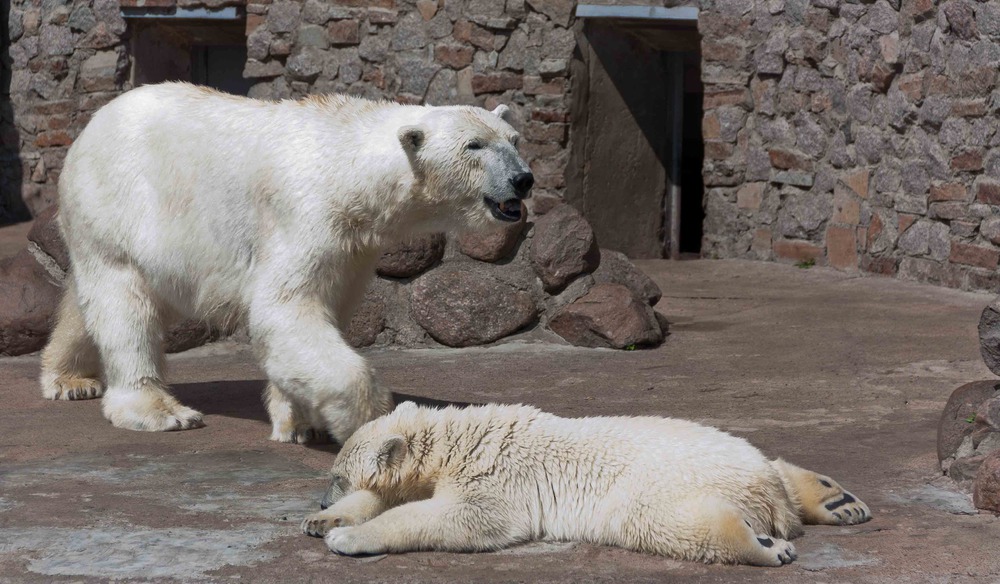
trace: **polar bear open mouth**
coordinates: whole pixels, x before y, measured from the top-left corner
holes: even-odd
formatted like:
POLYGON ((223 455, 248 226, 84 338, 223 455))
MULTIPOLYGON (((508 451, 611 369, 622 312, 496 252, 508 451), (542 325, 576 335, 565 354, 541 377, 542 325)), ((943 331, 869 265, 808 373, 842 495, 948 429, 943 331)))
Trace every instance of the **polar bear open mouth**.
POLYGON ((484 201, 494 217, 500 221, 514 222, 520 220, 522 212, 522 202, 518 199, 514 198, 499 202, 495 201, 488 197, 484 197, 484 201))

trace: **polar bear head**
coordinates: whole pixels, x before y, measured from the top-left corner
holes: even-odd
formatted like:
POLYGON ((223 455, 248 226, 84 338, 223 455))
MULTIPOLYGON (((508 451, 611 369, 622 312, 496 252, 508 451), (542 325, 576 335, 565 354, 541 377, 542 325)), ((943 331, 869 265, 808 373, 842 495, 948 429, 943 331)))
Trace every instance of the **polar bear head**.
POLYGON ((528 166, 517 152, 519 133, 509 124, 510 110, 503 104, 491 112, 481 108, 464 106, 430 107, 417 124, 402 126, 397 133, 416 178, 424 187, 419 194, 433 210, 431 215, 440 222, 430 227, 444 231, 453 230, 457 225, 467 228, 478 228, 501 222, 513 222, 521 219, 522 207, 521 200, 529 196, 534 178, 528 166))
POLYGON ((393 494, 402 491, 411 493, 431 489, 430 485, 403 469, 409 457, 408 441, 400 432, 402 426, 410 426, 425 410, 412 402, 404 402, 397 405, 392 413, 364 424, 345 442, 333 465, 330 484, 320 504, 324 510, 344 497, 360 490, 375 492, 384 497, 393 498, 393 494))

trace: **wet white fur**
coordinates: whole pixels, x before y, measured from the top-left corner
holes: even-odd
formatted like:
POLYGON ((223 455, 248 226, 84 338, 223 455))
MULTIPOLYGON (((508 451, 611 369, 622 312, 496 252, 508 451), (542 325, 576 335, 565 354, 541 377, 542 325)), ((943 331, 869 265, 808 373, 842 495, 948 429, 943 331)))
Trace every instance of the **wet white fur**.
POLYGON ((191 316, 228 326, 245 322, 270 383, 266 392, 276 440, 299 441, 314 430, 328 431, 342 442, 361 424, 392 408, 391 393, 375 384, 368 364, 346 343, 343 333, 372 276, 380 250, 391 241, 419 233, 484 227, 495 223, 482 198, 513 198, 510 177, 528 169, 515 150, 517 133, 505 120, 505 106, 492 112, 472 107, 407 106, 340 96, 274 103, 235 97, 185 84, 170 83, 135 89, 100 109, 70 149, 59 182, 60 222, 72 262, 72 280, 43 362, 42 384, 45 397, 71 399, 104 396, 103 413, 116 426, 138 430, 174 430, 201 425, 201 414, 178 403, 165 390, 162 365, 162 335, 169 322, 191 316), (487 146, 474 152, 464 148, 474 138, 487 146))
POLYGON ((843 498, 845 491, 832 480, 781 461, 769 461, 748 442, 718 430, 682 420, 649 417, 564 419, 526 406, 490 406, 435 410, 404 403, 393 413, 361 427, 346 444, 333 467, 334 482, 340 481, 346 495, 328 509, 307 518, 302 529, 313 535, 325 534, 330 549, 345 554, 400 552, 419 550, 486 551, 530 540, 582 541, 616 546, 690 560, 777 566, 795 559, 794 547, 786 540, 800 534, 802 522, 844 524, 865 521, 871 514, 860 500, 851 503, 852 515, 835 517, 822 505, 843 498))

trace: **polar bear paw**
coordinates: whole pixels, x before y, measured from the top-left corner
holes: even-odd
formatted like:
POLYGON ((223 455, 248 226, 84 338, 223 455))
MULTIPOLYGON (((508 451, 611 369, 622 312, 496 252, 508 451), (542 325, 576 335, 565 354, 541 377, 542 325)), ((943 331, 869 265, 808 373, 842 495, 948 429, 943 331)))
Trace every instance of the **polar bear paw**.
POLYGON ((843 491, 840 495, 823 502, 823 510, 828 516, 827 524, 838 525, 853 525, 863 523, 871 519, 872 515, 867 505, 847 491, 843 491))
POLYGON ((123 390, 106 392, 102 406, 104 415, 115 427, 139 431, 162 432, 192 429, 204 426, 202 413, 184 406, 168 393, 155 381, 145 379, 141 382, 142 390, 123 390))
POLYGON ((356 517, 341 513, 331 513, 332 510, 324 510, 310 515, 305 518, 301 524, 302 532, 313 537, 324 537, 331 529, 358 525, 363 522, 356 517))
POLYGON ((791 563, 798 558, 794 545, 789 541, 772 537, 768 535, 756 535, 757 541, 762 549, 761 557, 764 561, 760 564, 768 566, 780 566, 791 563))
POLYGON ((317 444, 332 443, 333 441, 329 433, 325 430, 316 429, 310 426, 300 426, 298 427, 276 427, 272 429, 271 440, 276 442, 298 444, 317 444))
POLYGON ((347 527, 333 527, 328 530, 325 536, 325 543, 330 550, 338 554, 351 556, 360 555, 373 555, 385 553, 384 546, 373 537, 365 532, 362 528, 349 526, 347 527))
POLYGON ((83 400, 100 398, 104 393, 104 386, 98 379, 67 375, 61 375, 43 385, 43 398, 54 400, 83 400))

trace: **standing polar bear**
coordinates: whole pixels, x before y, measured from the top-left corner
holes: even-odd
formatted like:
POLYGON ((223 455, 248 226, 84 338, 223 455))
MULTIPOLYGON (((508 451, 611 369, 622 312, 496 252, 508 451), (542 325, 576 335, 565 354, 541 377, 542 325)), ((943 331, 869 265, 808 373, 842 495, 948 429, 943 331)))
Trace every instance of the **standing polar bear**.
POLYGON ((867 521, 872 517, 867 506, 830 479, 779 460, 770 461, 743 439, 687 421, 649 417, 605 417, 565 419, 525 406, 488 406, 434 410, 405 402, 389 415, 362 426, 344 445, 333 467, 333 479, 324 501, 325 510, 307 517, 301 526, 308 535, 324 536, 329 549, 347 555, 433 550, 466 552, 494 550, 528 540, 586 541, 695 561, 781 566, 797 558, 789 539, 802 533, 802 524, 850 525, 867 521))
POLYGON ((516 150, 518 134, 507 122, 508 108, 406 106, 337 95, 276 103, 237 97, 186 84, 169 83, 134 89, 99 110, 68 152, 59 184, 59 223, 71 257, 72 277, 43 357, 41 380, 44 396, 51 399, 103 398, 103 413, 116 427, 149 431, 181 430, 202 425, 202 415, 171 397, 164 380, 162 339, 165 327, 178 318, 194 316, 226 327, 244 322, 269 381, 265 393, 275 441, 302 442, 323 431, 342 442, 360 425, 392 409, 391 393, 375 384, 367 362, 350 347, 343 333, 369 282, 381 250, 390 241, 423 232, 482 228, 500 221, 517 221, 534 179, 516 150))

